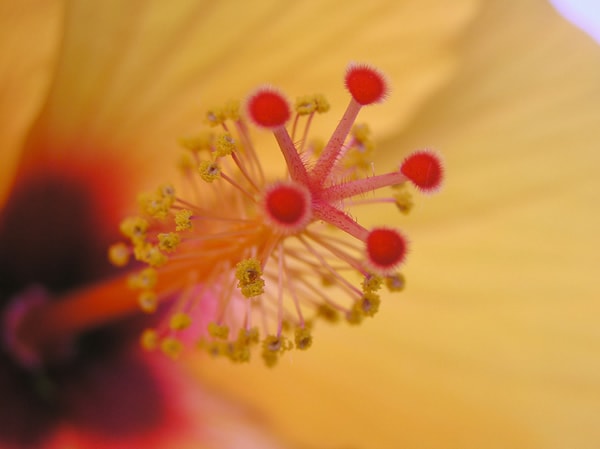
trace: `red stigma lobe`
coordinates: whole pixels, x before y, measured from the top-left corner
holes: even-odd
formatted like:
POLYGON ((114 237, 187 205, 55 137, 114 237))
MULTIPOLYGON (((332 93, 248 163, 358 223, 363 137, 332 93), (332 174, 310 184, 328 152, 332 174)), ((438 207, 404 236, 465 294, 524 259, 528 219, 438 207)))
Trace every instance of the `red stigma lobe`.
POLYGON ((375 69, 365 65, 351 65, 347 71, 345 79, 345 84, 355 101, 362 105, 367 105, 382 101, 387 93, 387 86, 384 75, 375 69))
POLYGON ((391 229, 379 228, 371 231, 367 237, 366 242, 367 252, 369 260, 373 266, 382 271, 391 270, 403 261, 406 253, 407 246, 406 241, 398 231, 391 229))
POLYGON ((291 113, 289 104, 285 97, 274 89, 268 87, 264 87, 257 90, 249 99, 247 103, 247 111, 249 116, 256 125, 265 128, 276 128, 284 125, 289 120, 291 113))
POLYGON ((440 158, 432 152, 428 151, 419 151, 406 158, 401 167, 401 172, 422 191, 427 193, 436 191, 441 185, 443 177, 443 168, 440 158))

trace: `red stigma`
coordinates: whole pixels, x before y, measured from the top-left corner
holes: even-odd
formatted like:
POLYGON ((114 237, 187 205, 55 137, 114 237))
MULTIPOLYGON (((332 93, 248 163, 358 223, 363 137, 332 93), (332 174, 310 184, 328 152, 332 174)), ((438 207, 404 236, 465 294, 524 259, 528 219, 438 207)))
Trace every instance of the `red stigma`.
POLYGON ((422 191, 427 193, 436 191, 441 185, 443 177, 443 169, 441 161, 439 157, 430 151, 419 151, 407 157, 401 167, 400 171, 422 191))
POLYGON ((345 82, 346 87, 351 94, 355 101, 362 105, 366 105, 382 101, 387 93, 387 84, 384 75, 377 70, 366 65, 350 65, 346 73, 345 82))
POLYGON ((366 241, 367 252, 368 258, 373 267, 380 271, 384 272, 393 269, 404 260, 407 248, 407 243, 403 236, 396 230, 384 228, 378 228, 371 231, 368 235, 366 241))
POLYGON ((264 206, 268 220, 281 231, 285 233, 290 233, 298 231, 304 228, 310 220, 311 216, 311 212, 310 203, 311 199, 310 194, 304 186, 293 183, 279 183, 269 188, 265 195, 264 206))
POLYGON ((247 103, 247 112, 252 121, 258 126, 266 128, 276 128, 284 125, 289 119, 291 115, 290 107, 288 102, 283 95, 272 88, 267 87, 263 87, 258 89, 255 93, 250 96, 247 103))

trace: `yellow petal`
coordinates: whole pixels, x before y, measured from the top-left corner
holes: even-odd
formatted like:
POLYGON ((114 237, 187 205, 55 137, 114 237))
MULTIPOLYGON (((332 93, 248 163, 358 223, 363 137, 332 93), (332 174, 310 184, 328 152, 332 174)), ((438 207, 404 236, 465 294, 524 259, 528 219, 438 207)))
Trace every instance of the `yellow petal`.
POLYGON ((2 128, 0 135, 0 204, 2 204, 5 190, 11 179, 10 175, 16 163, 19 149, 25 134, 39 108, 49 83, 59 35, 60 2, 51 0, 29 0, 16 2, 0 2, 0 120, 2 128))
POLYGON ((463 62, 455 79, 418 112, 409 128, 383 145, 390 161, 416 147, 433 146, 445 154, 448 180, 440 195, 420 201, 408 220, 404 220, 414 245, 406 269, 408 288, 401 298, 384 298, 379 315, 359 329, 318 329, 312 351, 294 357, 267 375, 258 367, 231 367, 206 363, 198 370, 207 380, 254 403, 276 418, 277 428, 303 443, 327 447, 385 448, 410 447, 477 448, 594 448, 600 439, 596 422, 600 412, 600 329, 597 323, 600 289, 596 280, 600 259, 599 177, 600 49, 561 18, 545 2, 534 0, 515 2, 490 0, 462 44, 463 62))
MULTIPOLYGON (((149 178, 156 179, 158 173, 164 175, 170 159, 166 157, 178 138, 196 130, 203 110, 232 98, 242 98, 256 85, 266 82, 279 84, 293 95, 316 91, 330 95, 338 110, 331 114, 329 125, 334 124, 348 100, 343 88, 343 70, 350 60, 362 60, 383 66, 394 81, 395 96, 376 126, 383 130, 406 119, 429 95, 443 84, 455 67, 453 40, 472 17, 476 8, 477 0, 455 1, 451 10, 439 8, 440 0, 416 3, 387 1, 365 2, 312 1, 290 4, 265 0, 249 3, 150 0, 144 3, 109 0, 71 2, 67 11, 64 40, 54 80, 44 109, 35 129, 36 134, 52 134, 57 141, 76 138, 102 141, 104 150, 118 152, 124 158, 132 158, 149 178)), ((29 145, 34 154, 38 145, 29 145)))

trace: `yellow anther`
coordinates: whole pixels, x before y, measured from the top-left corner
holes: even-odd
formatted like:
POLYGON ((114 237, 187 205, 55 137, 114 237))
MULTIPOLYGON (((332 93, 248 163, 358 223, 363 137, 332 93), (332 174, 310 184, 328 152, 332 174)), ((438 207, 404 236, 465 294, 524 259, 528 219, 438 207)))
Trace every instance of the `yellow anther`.
POLYGON ((316 157, 320 156, 325 146, 325 142, 321 139, 315 138, 310 141, 309 148, 316 157))
POLYGON ((191 218, 193 214, 191 210, 184 209, 176 212, 175 217, 176 231, 180 231, 191 230, 192 226, 191 218))
POLYGON ((238 282, 237 286, 240 288, 243 295, 248 298, 259 296, 264 292, 264 287, 265 283, 262 277, 262 268, 260 262, 254 258, 250 258, 239 262, 236 266, 236 271, 235 275, 238 282))
POLYGON ((177 168, 184 174, 189 174, 195 167, 195 163, 193 159, 189 153, 183 153, 185 154, 181 154, 178 160, 177 164, 177 168))
POLYGON ((209 131, 206 131, 193 137, 179 139, 179 144, 183 147, 195 153, 204 152, 209 152, 213 148, 215 136, 213 132, 209 131))
POLYGON ((371 131, 367 123, 362 123, 360 124, 356 124, 352 129, 352 135, 356 141, 364 144, 366 142, 371 142, 371 131))
POLYGON ((176 199, 175 195, 176 193, 174 187, 170 184, 163 184, 157 189, 157 193, 161 199, 163 199, 169 206, 170 207, 175 200, 176 199))
POLYGON ((228 343, 223 341, 218 341, 201 339, 197 344, 197 348, 206 350, 210 355, 215 356, 226 355, 228 352, 228 343))
POLYGON ((134 243, 142 241, 145 239, 146 232, 150 224, 144 219, 140 217, 129 217, 120 222, 120 230, 123 235, 131 239, 134 243))
POLYGON ((126 265, 129 261, 131 253, 130 248, 126 244, 122 243, 117 243, 109 246, 108 257, 110 262, 114 265, 118 267, 122 267, 126 265))
POLYGON ((227 354, 231 361, 238 363, 248 362, 251 356, 250 349, 248 345, 241 345, 236 343, 228 347, 228 351, 227 354))
POLYGON ((206 123, 210 126, 214 127, 223 124, 227 118, 226 111, 222 108, 214 108, 207 111, 206 116, 206 123))
POLYGON ((211 321, 208 325, 208 331, 210 335, 216 338, 221 339, 227 339, 229 334, 229 327, 224 325, 220 325, 216 323, 212 322, 211 321))
POLYGON ((147 329, 142 332, 140 339, 140 343, 143 349, 150 351, 154 350, 158 347, 159 339, 157 331, 154 329, 147 329))
POLYGON ((239 344, 248 345, 255 344, 259 342, 259 333, 257 328, 255 327, 249 329, 243 329, 245 328, 240 329, 236 342, 239 344))
POLYGON ((312 344, 312 336, 309 328, 305 327, 303 328, 297 328, 295 331, 295 340, 296 348, 301 350, 305 350, 309 348, 312 344))
POLYGON ((240 119, 240 102, 237 100, 230 100, 224 105, 223 112, 226 118, 231 120, 236 121, 240 119))
POLYGON ((364 317, 364 315, 360 309, 360 307, 355 304, 355 305, 352 309, 347 312, 345 318, 348 323, 353 325, 357 325, 361 323, 364 317))
POLYGON ((136 259, 142 262, 146 263, 152 267, 158 267, 164 265, 168 261, 168 257, 161 252, 157 246, 147 243, 135 246, 134 249, 134 255, 136 259))
POLYGON ((209 161, 200 161, 198 169, 199 173, 202 179, 207 182, 212 182, 220 178, 221 170, 217 163, 209 161))
POLYGON ((217 139, 215 149, 215 155, 218 157, 223 157, 229 155, 236 150, 236 143, 232 136, 228 133, 220 134, 217 139))
POLYGON ((171 330, 178 331, 183 330, 187 328, 191 325, 192 321, 191 316, 183 312, 177 312, 172 315, 170 319, 169 325, 171 330))
POLYGON ((404 189, 402 189, 395 193, 394 196, 395 204, 400 211, 404 214, 408 214, 412 209, 414 205, 411 193, 404 189))
POLYGON ((395 274, 386 277, 386 285, 387 289, 391 292, 396 292, 404 290, 406 282, 404 276, 400 273, 395 274))
POLYGON ((318 307, 317 314, 320 317, 331 323, 335 323, 339 321, 340 317, 339 312, 332 307, 326 304, 323 304, 318 307))
POLYGON ((298 115, 308 115, 316 111, 317 106, 315 100, 314 96, 304 96, 296 98, 295 109, 298 115))
POLYGON ((319 113, 325 113, 330 110, 330 105, 328 101, 323 94, 317 94, 315 95, 314 96, 314 100, 316 107, 316 111, 319 113))
POLYGON ((155 269, 151 268, 146 268, 132 275, 128 279, 128 283, 129 287, 133 289, 150 290, 154 288, 156 284, 157 280, 157 273, 155 269))
POLYGON ((365 293, 370 292, 374 292, 380 289, 383 283, 383 278, 376 275, 371 274, 366 276, 363 280, 362 286, 365 293))
POLYGON ((353 309, 357 312, 362 314, 366 316, 374 316, 377 312, 379 308, 380 302, 380 296, 372 292, 368 292, 363 295, 361 299, 355 302, 353 309))
POLYGON ((293 348, 293 344, 286 338, 283 336, 268 335, 263 342, 263 347, 262 356, 267 366, 271 367, 277 363, 279 355, 284 352, 293 348))
POLYGON ((155 292, 147 290, 140 293, 138 297, 138 303, 143 312, 152 313, 156 311, 158 304, 158 298, 155 292))
POLYGON ((158 234, 159 245, 158 246, 160 250, 167 252, 171 252, 175 251, 181 240, 180 236, 173 232, 168 233, 162 233, 158 234))
POLYGON ((160 219, 165 219, 168 213, 171 203, 163 197, 158 193, 143 193, 138 196, 138 202, 142 211, 146 214, 152 217, 160 219))
POLYGON ((360 124, 354 126, 352 130, 353 140, 352 145, 343 157, 343 163, 346 168, 357 170, 362 173, 370 174, 373 170, 372 165, 372 157, 374 149, 374 143, 370 137, 370 130, 367 124, 360 124))
POLYGON ((176 337, 170 336, 164 338, 160 343, 160 347, 163 353, 169 357, 173 359, 177 359, 180 355, 183 349, 183 344, 176 337))

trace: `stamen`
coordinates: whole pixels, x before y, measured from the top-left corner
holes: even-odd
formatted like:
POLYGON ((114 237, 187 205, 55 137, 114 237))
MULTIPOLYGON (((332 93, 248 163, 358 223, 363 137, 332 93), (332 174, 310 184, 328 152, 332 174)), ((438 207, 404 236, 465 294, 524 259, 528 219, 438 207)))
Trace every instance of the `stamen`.
POLYGON ((198 346, 215 355, 225 356, 236 362, 249 361, 252 347, 262 340, 262 355, 266 365, 273 366, 282 354, 293 348, 304 350, 312 345, 312 324, 314 320, 337 321, 341 315, 353 325, 378 312, 381 300, 378 291, 384 283, 390 291, 402 290, 405 281, 397 269, 405 260, 408 242, 401 232, 384 226, 368 230, 352 217, 351 206, 357 204, 395 205, 404 212, 412 206, 411 195, 401 190, 394 196, 359 198, 387 187, 398 187, 410 180, 421 191, 429 192, 441 185, 442 167, 434 153, 420 151, 406 158, 400 169, 377 175, 370 157, 375 148, 367 125, 354 125, 362 106, 384 101, 389 89, 382 73, 364 64, 349 66, 344 82, 351 95, 349 106, 322 151, 320 145, 307 144, 310 125, 317 113, 325 113, 330 107, 321 95, 299 98, 291 126, 294 137, 301 119, 305 126, 300 142, 296 145, 286 127, 291 118, 291 108, 286 98, 274 87, 261 87, 249 96, 245 106, 246 118, 239 115, 237 104, 213 109, 206 117, 211 126, 220 126, 226 133, 206 135, 200 139, 182 142, 189 156, 185 171, 186 185, 192 187, 191 197, 185 190, 175 193, 169 184, 141 197, 142 216, 124 220, 121 230, 128 243, 116 244, 111 250, 111 260, 119 266, 128 252, 149 267, 130 279, 142 309, 150 312, 169 297, 178 297, 166 325, 145 333, 141 342, 146 349, 160 349, 170 357, 178 357, 184 348, 179 333, 189 328, 192 320, 202 328, 198 346), (266 180, 259 153, 249 131, 246 119, 273 134, 286 163, 279 177, 266 180))

